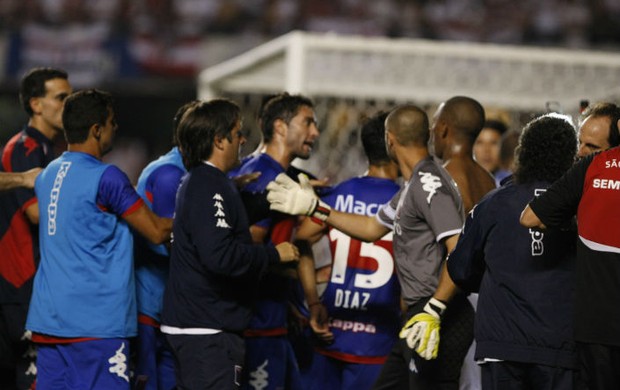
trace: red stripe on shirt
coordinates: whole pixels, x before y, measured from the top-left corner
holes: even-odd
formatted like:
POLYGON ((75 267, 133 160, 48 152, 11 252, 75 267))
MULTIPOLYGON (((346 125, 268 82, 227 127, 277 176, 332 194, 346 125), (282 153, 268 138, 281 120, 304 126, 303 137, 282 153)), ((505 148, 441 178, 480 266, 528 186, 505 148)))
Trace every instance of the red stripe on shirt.
POLYGON ((160 323, 156 320, 151 317, 144 314, 139 313, 138 316, 138 323, 141 324, 151 326, 159 329, 160 327, 160 323))
POLYGON ((144 202, 142 198, 139 198, 136 202, 125 211, 125 212, 120 216, 124 218, 131 214, 135 212, 139 209, 144 205, 144 202))
POLYGON ((248 329, 243 332, 243 337, 269 337, 286 335, 288 333, 286 328, 272 328, 268 329, 248 329))
POLYGON ((363 364, 384 364, 388 356, 360 356, 336 351, 332 351, 315 348, 316 352, 329 357, 342 361, 350 363, 363 364))

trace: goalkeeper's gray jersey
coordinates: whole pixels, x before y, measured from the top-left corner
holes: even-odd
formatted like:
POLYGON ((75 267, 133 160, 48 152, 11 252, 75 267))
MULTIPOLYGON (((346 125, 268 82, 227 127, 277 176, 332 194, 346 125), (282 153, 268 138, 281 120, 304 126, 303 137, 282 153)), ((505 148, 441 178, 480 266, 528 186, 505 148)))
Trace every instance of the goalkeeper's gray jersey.
POLYGON ((460 232, 464 221, 464 215, 462 201, 455 183, 446 170, 430 157, 418 163, 414 168, 411 178, 399 192, 386 204, 382 206, 376 216, 380 223, 394 230, 394 252, 403 298, 409 307, 422 298, 432 296, 437 287, 441 266, 446 256, 445 247, 442 240, 460 232))

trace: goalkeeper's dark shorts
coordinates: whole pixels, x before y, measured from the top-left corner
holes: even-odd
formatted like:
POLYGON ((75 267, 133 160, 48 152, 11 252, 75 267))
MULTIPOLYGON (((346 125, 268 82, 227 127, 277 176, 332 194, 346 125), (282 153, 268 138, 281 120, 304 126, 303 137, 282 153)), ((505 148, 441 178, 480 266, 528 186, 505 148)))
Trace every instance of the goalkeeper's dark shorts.
MULTIPOLYGON (((404 338, 397 341, 389 356, 373 389, 458 389, 462 363, 473 340, 474 310, 465 295, 457 295, 450 303, 441 321, 440 340, 437 358, 429 361, 422 358, 408 347, 404 338)), ((430 297, 420 301, 408 309, 405 321, 415 314, 422 312, 424 305, 429 301, 430 297)))

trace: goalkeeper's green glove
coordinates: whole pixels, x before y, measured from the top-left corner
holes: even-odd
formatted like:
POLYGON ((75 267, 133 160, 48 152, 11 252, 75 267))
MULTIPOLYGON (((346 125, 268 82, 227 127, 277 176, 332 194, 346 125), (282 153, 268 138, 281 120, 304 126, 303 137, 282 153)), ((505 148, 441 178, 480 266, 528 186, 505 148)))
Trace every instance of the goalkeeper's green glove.
POLYGON ((270 182, 267 187, 268 192, 267 199, 270 203, 270 209, 292 215, 307 215, 325 222, 332 208, 320 200, 314 192, 307 176, 303 174, 298 174, 299 184, 293 180, 283 172, 276 177, 274 181, 270 182))
POLYGON ((410 318, 400 332, 399 337, 405 339, 409 347, 417 352, 423 359, 429 360, 437 358, 440 336, 440 327, 441 317, 446 308, 444 303, 434 298, 430 298, 424 307, 422 312, 414 315, 410 318))

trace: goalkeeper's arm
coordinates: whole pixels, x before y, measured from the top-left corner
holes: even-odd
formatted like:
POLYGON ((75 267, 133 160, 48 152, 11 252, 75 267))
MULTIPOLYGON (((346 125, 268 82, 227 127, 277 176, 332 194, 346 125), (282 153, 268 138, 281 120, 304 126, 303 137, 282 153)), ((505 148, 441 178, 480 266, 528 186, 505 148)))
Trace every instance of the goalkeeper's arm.
POLYGON ((326 223, 352 237, 363 241, 372 242, 377 240, 390 232, 390 229, 382 225, 373 217, 349 213, 340 212, 331 208, 317 197, 305 176, 299 176, 300 183, 297 183, 284 174, 281 174, 267 186, 269 192, 267 198, 271 204, 270 209, 293 215, 307 215, 326 223))
MULTIPOLYGON (((441 318, 447 307, 447 303, 458 293, 458 287, 454 284, 447 271, 446 263, 444 263, 439 280, 439 285, 434 295, 429 300, 424 307, 422 312, 416 313, 410 318, 402 329, 399 336, 407 341, 408 346, 413 349, 423 358, 427 360, 434 359, 437 357, 440 341, 441 318)), ((454 249, 458 240, 458 235, 454 235, 444 240, 448 253, 454 249)))

